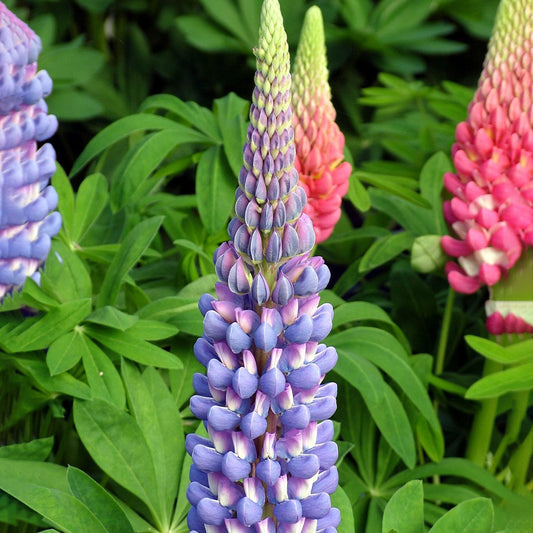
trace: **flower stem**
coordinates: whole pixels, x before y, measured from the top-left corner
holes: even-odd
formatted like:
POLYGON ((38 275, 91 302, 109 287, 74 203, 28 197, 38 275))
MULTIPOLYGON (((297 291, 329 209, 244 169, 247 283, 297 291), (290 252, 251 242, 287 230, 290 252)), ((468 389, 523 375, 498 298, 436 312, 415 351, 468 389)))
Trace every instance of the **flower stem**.
POLYGON ((434 368, 434 374, 437 376, 443 372, 446 353, 447 348, 447 344, 451 322, 455 292, 452 288, 449 288, 442 324, 434 368))
MULTIPOLYGON (((489 451, 494 423, 498 404, 498 397, 482 400, 480 409, 475 414, 467 446, 466 457, 480 466, 485 467, 487 462, 487 455, 489 451)), ((503 368, 502 364, 486 359, 483 372, 484 377, 499 371, 503 368)))

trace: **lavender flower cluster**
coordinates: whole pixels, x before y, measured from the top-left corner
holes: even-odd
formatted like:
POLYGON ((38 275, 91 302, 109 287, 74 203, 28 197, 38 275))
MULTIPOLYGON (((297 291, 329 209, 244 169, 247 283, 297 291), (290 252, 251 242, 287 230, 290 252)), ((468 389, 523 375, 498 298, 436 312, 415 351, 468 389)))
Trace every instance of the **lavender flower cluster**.
POLYGON ((0 300, 14 288, 21 286, 28 276, 39 279, 38 268, 48 255, 51 243, 51 237, 58 233, 61 225, 60 213, 49 213, 56 207, 58 199, 55 191, 48 183, 55 170, 55 153, 51 145, 47 144, 37 150, 36 142, 45 140, 54 134, 57 128, 57 118, 47 114, 47 107, 43 98, 50 94, 52 87, 51 79, 45 71, 37 72, 36 61, 41 48, 40 40, 29 27, 17 18, 0 1, 0 300))
POLYGON ((302 212, 306 202, 306 194, 298 184, 298 174, 294 166, 295 151, 292 124, 289 55, 278 0, 265 0, 262 10, 253 101, 235 205, 236 216, 229 225, 231 241, 220 246, 213 257, 219 281, 216 285, 217 298, 205 294, 198 304, 204 317, 204 335, 195 344, 195 356, 207 368, 207 375, 196 373, 192 379, 196 393, 191 399, 190 410, 205 423, 209 438, 193 434, 187 435, 186 446, 193 459, 187 496, 191 506, 187 525, 193 533, 239 533, 247 531, 262 533, 333 533, 340 522, 339 510, 331 507, 330 496, 339 482, 335 465, 338 455, 337 445, 333 442, 333 424, 329 419, 336 409, 336 383, 323 384, 324 375, 335 366, 337 355, 336 350, 321 343, 331 329, 333 310, 330 304, 319 305, 319 292, 326 287, 331 275, 321 257, 309 257, 315 238, 311 220, 302 212))

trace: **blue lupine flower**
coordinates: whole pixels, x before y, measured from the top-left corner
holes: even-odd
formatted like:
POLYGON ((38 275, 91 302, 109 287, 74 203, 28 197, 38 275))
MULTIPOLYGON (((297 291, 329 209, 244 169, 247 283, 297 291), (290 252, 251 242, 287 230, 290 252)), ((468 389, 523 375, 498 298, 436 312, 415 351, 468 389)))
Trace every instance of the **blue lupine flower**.
POLYGON ((51 79, 45 71, 37 72, 36 60, 41 49, 40 39, 31 29, 14 15, 0 1, 0 300, 15 288, 22 286, 27 276, 39 280, 38 268, 45 260, 50 249, 51 238, 58 233, 61 225, 61 218, 58 212, 51 213, 57 205, 57 193, 48 183, 55 170, 55 151, 49 143, 37 150, 36 142, 48 139, 57 130, 57 118, 47 114, 47 107, 43 98, 50 94, 52 87, 51 79))
POLYGON ((195 344, 195 356, 206 367, 207 375, 195 374, 193 381, 196 394, 190 400, 191 411, 205 423, 210 439, 188 434, 187 449, 194 461, 190 472, 188 527, 194 533, 242 532, 271 533, 333 533, 340 522, 340 513, 331 506, 330 495, 339 483, 335 463, 339 454, 333 439, 333 424, 329 419, 336 409, 336 384, 323 384, 324 375, 336 365, 336 350, 321 343, 331 329, 333 310, 330 304, 319 305, 318 292, 325 288, 330 278, 329 270, 320 257, 309 257, 315 236, 310 218, 302 212, 306 202, 305 192, 298 185, 298 174, 294 167, 295 150, 293 138, 288 48, 278 0, 265 0, 262 9, 253 100, 235 206, 236 216, 229 225, 230 242, 222 244, 214 254, 215 269, 220 280, 216 285, 217 299, 205 294, 200 300, 199 307, 204 316, 204 335, 195 344))

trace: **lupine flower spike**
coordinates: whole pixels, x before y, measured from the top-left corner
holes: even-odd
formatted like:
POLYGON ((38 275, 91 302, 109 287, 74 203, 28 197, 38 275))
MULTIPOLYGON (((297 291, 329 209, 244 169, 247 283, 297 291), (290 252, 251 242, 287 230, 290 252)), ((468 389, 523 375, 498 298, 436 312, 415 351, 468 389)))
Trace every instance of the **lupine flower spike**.
POLYGON ((337 486, 338 474, 335 465, 338 454, 330 418, 336 408, 336 384, 322 384, 325 374, 335 365, 337 352, 321 343, 332 326, 332 308, 330 304, 319 305, 319 293, 329 282, 329 270, 320 257, 308 257, 315 241, 311 219, 302 211, 306 202, 305 192, 298 184, 298 174, 294 166, 295 151, 292 128, 289 55, 278 0, 265 0, 262 8, 253 99, 235 207, 236 215, 229 227, 230 242, 222 244, 215 253, 214 260, 219 281, 216 285, 217 299, 205 294, 200 300, 199 307, 204 316, 204 335, 195 344, 195 356, 207 368, 207 375, 195 374, 191 411, 205 423, 209 439, 190 433, 185 444, 193 460, 190 472, 188 528, 194 533, 244 532, 269 533, 334 533, 340 521, 339 510, 331 507, 330 496, 337 486))
POLYGON ((323 242, 330 236, 341 215, 341 202, 348 189, 348 182, 351 171, 351 165, 343 160, 344 136, 335 122, 336 113, 331 101, 331 93, 329 83, 323 22, 320 9, 314 5, 306 13, 294 66, 292 96, 296 151, 295 165, 299 174, 300 184, 307 194, 308 202, 304 209, 313 222, 317 243, 323 242))
POLYGON ((468 119, 458 125, 452 153, 456 172, 444 175, 444 186, 454 197, 444 204, 444 214, 458 238, 442 237, 442 246, 445 252, 457 259, 458 264, 449 262, 446 269, 450 284, 457 291, 468 294, 476 291, 483 285, 490 286, 492 299, 487 305, 487 328, 493 334, 533 332, 533 316, 524 303, 518 304, 512 300, 533 300, 525 294, 524 287, 531 284, 531 270, 521 287, 517 279, 532 261, 527 249, 533 245, 533 175, 532 52, 533 12, 530 0, 502 0, 476 94, 468 109, 468 119))
POLYGON ((61 218, 58 212, 50 213, 57 206, 57 193, 48 183, 55 170, 55 153, 51 145, 47 144, 37 150, 36 142, 49 138, 57 129, 56 116, 47 115, 47 106, 42 98, 51 93, 52 83, 46 71, 37 72, 36 61, 41 48, 40 40, 28 26, 21 21, 0 2, 0 300, 15 288, 22 286, 26 278, 30 276, 38 281, 39 277, 38 269, 48 255, 52 238, 60 230, 61 218))

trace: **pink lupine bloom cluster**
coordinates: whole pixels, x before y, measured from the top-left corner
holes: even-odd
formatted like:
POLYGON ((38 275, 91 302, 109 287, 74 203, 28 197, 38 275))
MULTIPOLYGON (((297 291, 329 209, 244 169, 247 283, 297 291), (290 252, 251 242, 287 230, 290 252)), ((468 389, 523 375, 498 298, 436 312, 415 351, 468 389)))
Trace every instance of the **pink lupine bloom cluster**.
POLYGON ((300 185, 306 192, 308 201, 304 211, 312 219, 317 243, 323 242, 330 236, 341 215, 341 202, 348 189, 348 182, 351 171, 351 165, 343 160, 344 136, 335 122, 336 113, 331 101, 331 93, 328 81, 328 74, 322 16, 319 8, 315 6, 309 9, 306 15, 294 66, 292 93, 293 112, 293 124, 295 132, 296 155, 295 166, 299 173, 300 185))
MULTIPOLYGON (((442 243, 444 251, 458 260, 447 264, 446 269, 450 284, 456 291, 468 294, 477 291, 482 285, 493 286, 506 278, 508 272, 533 242, 533 178, 532 43, 533 20, 530 1, 525 0, 502 3, 491 40, 476 94, 468 109, 468 118, 457 126, 456 139, 452 152, 456 172, 444 175, 444 185, 454 198, 444 203, 444 215, 458 237, 443 236, 442 243)), ((503 333, 517 326, 524 331, 530 328, 513 314, 496 312, 500 315, 491 319, 503 333)))

